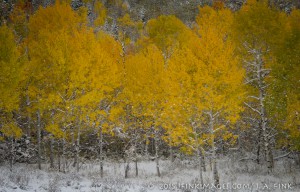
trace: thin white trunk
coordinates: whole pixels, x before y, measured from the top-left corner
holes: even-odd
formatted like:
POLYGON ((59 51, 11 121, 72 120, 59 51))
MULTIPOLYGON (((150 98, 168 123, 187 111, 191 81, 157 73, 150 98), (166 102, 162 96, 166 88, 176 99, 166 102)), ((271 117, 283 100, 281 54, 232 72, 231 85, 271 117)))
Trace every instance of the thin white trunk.
POLYGON ((245 63, 248 65, 248 72, 250 72, 251 78, 247 83, 253 84, 252 86, 258 90, 258 95, 253 95, 248 98, 255 99, 258 103, 257 107, 252 106, 246 103, 244 104, 260 116, 258 118, 259 126, 258 141, 257 146, 258 144, 257 155, 257 163, 260 163, 260 156, 263 156, 263 162, 266 163, 268 170, 272 171, 274 165, 273 160, 272 147, 270 143, 269 133, 270 131, 268 126, 268 122, 265 103, 265 100, 267 92, 266 90, 268 86, 265 81, 265 80, 271 70, 265 68, 265 62, 263 58, 265 53, 260 49, 250 48, 245 42, 245 48, 249 50, 247 51, 252 54, 254 60, 250 62, 246 61, 245 63))
POLYGON ((256 57, 257 69, 257 74, 259 93, 259 102, 260 120, 260 124, 262 132, 263 141, 264 159, 267 163, 267 168, 268 166, 269 171, 273 168, 272 165, 272 157, 271 153, 273 153, 269 150, 271 146, 270 146, 267 129, 267 122, 265 102, 266 88, 266 84, 264 80, 264 76, 263 72, 266 71, 263 69, 264 63, 263 59, 262 61, 262 56, 260 51, 257 51, 256 57))
POLYGON ((10 141, 11 143, 10 158, 10 170, 12 173, 14 160, 15 153, 14 155, 15 150, 14 139, 13 138, 9 139, 12 141, 10 141))
POLYGON ((219 185, 220 184, 219 182, 219 178, 217 166, 216 151, 215 143, 214 126, 215 118, 213 113, 211 110, 210 115, 210 119, 209 126, 211 135, 212 145, 212 159, 213 181, 215 186, 219 185))
POLYGON ((41 119, 40 112, 41 111, 37 110, 37 143, 38 147, 37 145, 38 149, 38 167, 41 171, 41 119))
POLYGON ((80 132, 81 134, 80 129, 80 125, 81 127, 80 122, 77 127, 77 133, 76 148, 75 163, 77 172, 79 172, 79 160, 80 144, 80 132))
MULTIPOLYGON (((54 152, 53 148, 54 138, 52 137, 54 137, 51 133, 50 138, 50 168, 54 168, 54 152)), ((54 120, 53 115, 54 117, 54 113, 53 111, 51 115, 52 123, 53 124, 54 124, 54 120)))
POLYGON ((145 155, 148 159, 149 155, 148 151, 149 145, 149 139, 147 135, 146 137, 145 144, 145 148, 144 153, 145 151, 145 155))
POLYGON ((197 128, 195 124, 194 119, 191 125, 193 130, 194 135, 194 139, 196 143, 195 149, 196 147, 197 151, 198 165, 199 173, 199 177, 201 185, 203 185, 203 177, 202 164, 202 160, 201 149, 200 149, 201 147, 198 141, 198 138, 199 136, 197 132, 197 128))
POLYGON ((138 161, 137 146, 137 138, 135 141, 135 145, 134 150, 135 148, 134 152, 135 156, 135 174, 137 178, 138 176, 138 161))
POLYGON ((102 179, 103 177, 103 162, 104 158, 103 153, 103 133, 102 126, 100 126, 99 133, 99 150, 100 166, 100 175, 102 179))
POLYGON ((203 183, 203 178, 202 163, 202 159, 201 155, 202 157, 200 150, 198 146, 197 151, 198 161, 199 175, 200 183, 203 187, 204 181, 203 183))
POLYGON ((159 153, 158 137, 159 139, 158 132, 159 131, 155 130, 154 142, 155 148, 155 158, 156 164, 157 176, 160 177, 161 175, 160 171, 159 156, 158 151, 159 153))
POLYGON ((66 164, 65 149, 65 142, 66 132, 66 128, 64 128, 63 132, 62 147, 62 170, 64 174, 66 171, 66 164))
POLYGON ((54 141, 53 136, 51 136, 50 141, 50 168, 54 168, 54 154, 53 145, 54 141))
POLYGON ((58 165, 59 172, 61 172, 61 147, 60 149, 61 145, 60 147, 60 141, 58 141, 57 144, 57 151, 58 165))
POLYGON ((205 172, 206 172, 206 168, 205 157, 205 152, 203 148, 201 146, 201 155, 200 153, 201 157, 201 161, 202 165, 200 166, 202 166, 202 170, 205 172))

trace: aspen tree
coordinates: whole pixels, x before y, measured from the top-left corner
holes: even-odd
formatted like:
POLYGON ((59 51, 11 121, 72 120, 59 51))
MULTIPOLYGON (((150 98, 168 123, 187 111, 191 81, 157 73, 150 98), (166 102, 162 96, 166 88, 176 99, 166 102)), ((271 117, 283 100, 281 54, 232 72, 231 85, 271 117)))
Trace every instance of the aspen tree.
POLYGON ((198 32, 200 36, 199 64, 197 72, 196 80, 199 92, 198 94, 199 100, 198 108, 201 110, 207 122, 207 126, 209 133, 209 143, 211 146, 213 169, 213 176, 214 184, 219 184, 219 176, 217 166, 217 155, 216 153, 217 147, 216 143, 218 134, 223 138, 227 135, 226 128, 230 125, 234 124, 239 118, 239 113, 244 110, 242 104, 244 97, 243 81, 244 75, 244 70, 240 64, 239 59, 235 53, 235 47, 231 40, 231 34, 230 27, 233 20, 233 14, 227 9, 223 8, 219 9, 215 9, 205 6, 199 10, 200 13, 196 19, 199 28, 198 32))

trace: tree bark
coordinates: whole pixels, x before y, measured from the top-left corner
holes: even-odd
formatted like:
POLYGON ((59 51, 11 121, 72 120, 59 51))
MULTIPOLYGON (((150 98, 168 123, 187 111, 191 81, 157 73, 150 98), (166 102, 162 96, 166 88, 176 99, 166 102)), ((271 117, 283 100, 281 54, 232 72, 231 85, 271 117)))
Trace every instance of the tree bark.
POLYGON ((272 163, 273 162, 272 155, 271 147, 269 141, 267 129, 267 124, 266 109, 264 101, 265 101, 266 90, 266 84, 264 81, 264 73, 263 75, 264 70, 263 68, 264 62, 262 59, 262 54, 260 50, 257 50, 256 53, 257 71, 257 75, 259 92, 260 118, 260 124, 262 132, 263 141, 264 159, 267 163, 267 167, 269 171, 272 171, 273 166, 272 163))
POLYGON ((66 165, 65 150, 65 142, 66 132, 66 128, 64 128, 63 133, 62 148, 62 169, 63 173, 66 173, 66 165))
POLYGON ((102 179, 103 177, 103 159, 104 161, 103 152, 103 131, 101 126, 100 125, 99 134, 99 151, 100 167, 100 175, 102 179))
POLYGON ((215 145, 214 128, 214 121, 215 121, 213 112, 211 110, 210 115, 210 121, 209 125, 212 139, 212 158, 213 174, 213 181, 215 186, 219 185, 220 184, 219 182, 219 178, 217 166, 216 153, 215 145))
POLYGON ((10 170, 12 173, 13 168, 14 158, 15 154, 13 153, 15 152, 14 139, 13 138, 9 139, 11 140, 11 144, 10 157, 10 162, 9 160, 10 164, 10 170))
POLYGON ((137 146, 137 142, 135 139, 135 146, 134 150, 135 148, 134 154, 135 152, 135 174, 137 178, 138 176, 138 161, 137 146))
MULTIPOLYGON (((170 144, 169 148, 170 154, 170 162, 173 163, 174 161, 174 153, 172 145, 170 144)), ((169 141, 171 141, 171 138, 169 138, 169 141)))
POLYGON ((61 151, 60 146, 60 142, 61 141, 57 142, 57 151, 58 165, 58 169, 60 173, 61 171, 61 151))
POLYGON ((201 163, 202 169, 205 173, 206 172, 206 168, 205 157, 205 153, 203 148, 202 147, 200 152, 202 153, 200 153, 201 157, 201 163))
POLYGON ((159 161, 159 157, 158 150, 159 152, 158 137, 158 133, 156 129, 155 132, 155 136, 154 140, 155 150, 155 158, 156 164, 157 176, 159 177, 161 176, 160 169, 159 161))
POLYGON ((198 146, 197 150, 198 162, 199 160, 198 164, 199 172, 199 177, 201 185, 203 186, 204 182, 203 181, 202 163, 202 157, 201 152, 198 146))
POLYGON ((37 137, 38 153, 38 167, 41 171, 41 119, 40 112, 41 111, 37 110, 37 137))
POLYGON ((54 155, 53 144, 54 143, 53 139, 54 141, 53 136, 51 136, 50 141, 50 168, 54 168, 54 155))
POLYGON ((257 144, 256 142, 257 146, 257 150, 256 155, 257 155, 256 160, 257 164, 260 164, 261 148, 261 130, 259 127, 259 131, 257 139, 257 144))
POLYGON ((77 135, 76 146, 76 153, 74 163, 76 166, 76 171, 79 172, 79 160, 80 144, 80 133, 81 135, 80 128, 80 124, 79 122, 77 129, 78 127, 77 131, 77 135))
POLYGON ((130 165, 128 158, 125 162, 126 163, 125 172, 125 178, 128 178, 129 175, 130 165))
POLYGON ((146 135, 145 146, 145 151, 144 149, 145 153, 145 155, 148 159, 149 155, 149 151, 148 153, 149 145, 149 140, 147 136, 146 135))

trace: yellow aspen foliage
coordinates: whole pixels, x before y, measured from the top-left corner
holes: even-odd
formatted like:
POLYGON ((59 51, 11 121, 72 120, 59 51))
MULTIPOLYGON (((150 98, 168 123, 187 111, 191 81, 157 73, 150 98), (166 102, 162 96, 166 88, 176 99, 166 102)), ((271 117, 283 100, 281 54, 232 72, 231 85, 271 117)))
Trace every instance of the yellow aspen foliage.
POLYGON ((80 15, 73 11, 69 5, 57 2, 56 4, 45 9, 39 9, 34 16, 31 17, 29 24, 30 34, 29 32, 28 42, 30 61, 27 70, 27 74, 30 78, 29 91, 29 96, 43 101, 38 103, 40 109, 47 108, 55 103, 52 102, 55 101, 58 103, 62 101, 62 96, 68 86, 68 80, 69 68, 73 59, 74 61, 73 55, 77 50, 74 38, 80 30, 80 26, 79 24, 82 20, 80 15), (47 98, 50 93, 51 97, 47 98))
POLYGON ((300 148, 300 137, 299 130, 300 120, 299 116, 300 110, 299 86, 300 72, 300 55, 299 51, 300 47, 300 25, 299 21, 300 17, 300 10, 293 10, 291 14, 287 18, 286 27, 287 28, 283 29, 285 35, 277 50, 275 54, 277 61, 274 66, 272 71, 276 77, 275 82, 273 86, 273 90, 272 94, 274 99, 272 103, 273 111, 272 115, 275 116, 278 129, 281 134, 278 136, 279 144, 282 146, 291 146, 292 149, 299 150, 300 148), (283 122, 282 119, 286 119, 283 122))
POLYGON ((21 62, 19 60, 19 55, 20 57, 19 51, 17 47, 13 33, 6 25, 0 27, 0 71, 0 110, 10 112, 17 108, 19 103, 20 86, 19 85, 21 79, 20 75, 22 70, 21 62))
POLYGON ((228 125, 233 124, 239 119, 240 112, 243 111, 243 103, 245 92, 243 86, 244 74, 244 70, 240 64, 240 60, 235 53, 235 45, 230 41, 231 35, 230 27, 233 21, 233 14, 227 9, 216 9, 206 6, 199 10, 200 13, 196 19, 198 25, 195 29, 199 37, 193 38, 195 43, 191 43, 192 46, 180 46, 174 53, 170 59, 166 75, 167 86, 165 90, 168 95, 166 104, 171 106, 164 106, 165 114, 175 113, 177 117, 176 121, 168 117, 173 126, 167 126, 167 132, 174 142, 179 146, 183 140, 184 146, 184 150, 190 153, 195 152, 206 144, 213 146, 214 138, 219 137, 231 143, 236 136, 226 132, 228 125), (219 122, 214 122, 212 130, 208 131, 206 126, 209 124, 208 114, 219 118, 219 122), (181 107, 174 107, 177 105, 181 107))
POLYGON ((148 47, 142 50, 133 56, 129 56, 126 62, 126 75, 127 73, 126 82, 126 87, 130 92, 132 98, 134 102, 139 101, 145 105, 149 105, 155 108, 153 104, 161 101, 164 90, 162 86, 163 81, 162 81, 164 70, 164 63, 162 55, 160 50, 154 45, 149 45, 148 47))
POLYGON ((267 0, 262 0, 258 1, 254 0, 250 0, 242 7, 235 17, 235 21, 233 29, 234 29, 235 35, 241 43, 248 42, 255 42, 256 46, 266 49, 266 46, 269 45, 280 42, 284 38, 281 38, 283 34, 281 34, 282 28, 286 22, 285 17, 285 13, 281 13, 273 8, 269 8, 267 0))
POLYGON ((29 16, 27 15, 29 11, 27 9, 26 11, 26 5, 24 2, 20 1, 14 6, 14 8, 12 12, 9 17, 12 23, 13 28, 20 39, 22 38, 26 38, 28 34, 28 20, 29 16), (27 14, 26 12, 27 11, 27 14))
POLYGON ((107 13, 106 9, 100 1, 96 1, 94 7, 94 11, 96 15, 96 20, 95 18, 94 25, 96 26, 100 26, 104 24, 105 22, 105 18, 106 20, 107 13))
POLYGON ((234 123, 243 109, 242 104, 245 92, 243 88, 244 70, 241 65, 238 57, 235 53, 235 47, 231 40, 230 42, 231 35, 229 27, 233 20, 233 15, 229 10, 225 9, 216 11, 209 7, 200 8, 200 15, 202 16, 197 17, 197 22, 199 26, 200 41, 199 60, 199 66, 197 71, 197 75, 195 79, 198 83, 200 94, 199 92, 201 102, 199 107, 205 110, 217 112, 218 111, 222 113, 228 119, 234 123), (202 12, 205 15, 201 15, 202 12))
POLYGON ((50 123, 45 126, 45 130, 50 133, 56 138, 59 139, 63 138, 63 134, 64 134, 59 125, 60 124, 54 124, 50 123))
POLYGON ((15 122, 5 123, 1 128, 0 126, 0 130, 6 137, 18 139, 21 138, 21 137, 23 133, 22 134, 22 130, 21 128, 17 126, 15 122))
POLYGON ((118 23, 120 23, 121 26, 131 27, 135 25, 135 24, 131 19, 129 14, 127 12, 123 17, 119 18, 118 17, 118 21, 117 19, 118 23))
POLYGON ((168 16, 162 15, 155 19, 153 19, 149 20, 147 25, 146 28, 147 34, 149 37, 151 42, 155 44, 162 52, 164 56, 165 60, 171 57, 171 56, 176 49, 176 48, 184 46, 191 46, 195 36, 189 28, 185 25, 179 19, 174 16, 168 16))

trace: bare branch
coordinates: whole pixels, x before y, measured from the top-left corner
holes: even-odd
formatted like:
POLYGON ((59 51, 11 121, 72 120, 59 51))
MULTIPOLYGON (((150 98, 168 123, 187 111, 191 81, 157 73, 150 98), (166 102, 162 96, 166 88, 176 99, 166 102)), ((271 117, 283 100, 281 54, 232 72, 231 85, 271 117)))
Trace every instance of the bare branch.
POLYGON ((255 112, 256 112, 260 115, 261 115, 260 111, 259 111, 256 109, 252 107, 248 104, 245 102, 244 103, 244 104, 255 112))
POLYGON ((285 154, 274 158, 274 160, 277 160, 288 156, 291 152, 285 154))

